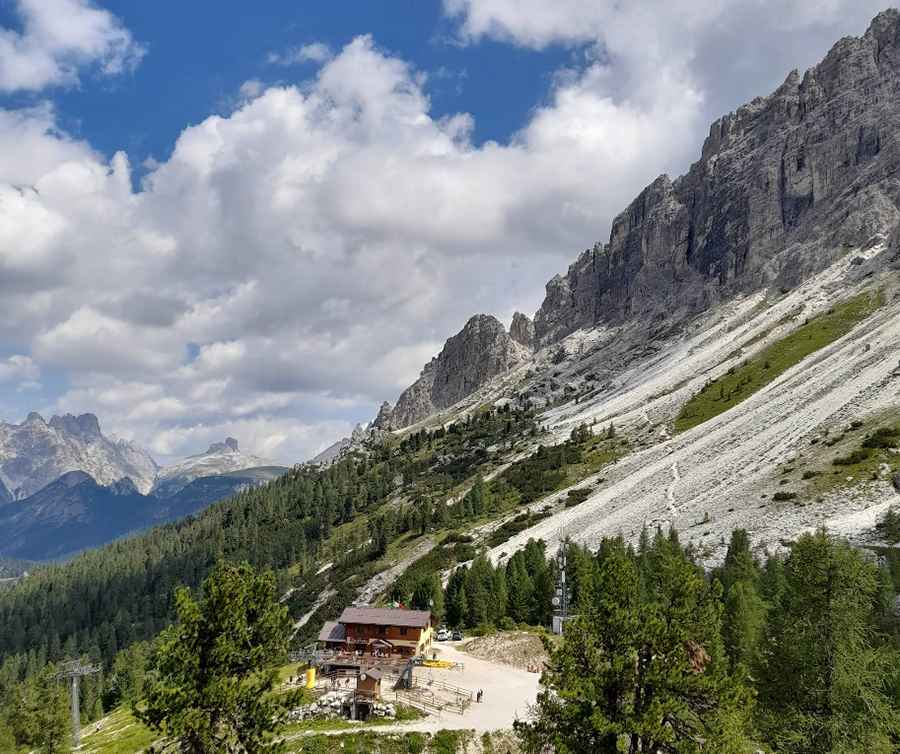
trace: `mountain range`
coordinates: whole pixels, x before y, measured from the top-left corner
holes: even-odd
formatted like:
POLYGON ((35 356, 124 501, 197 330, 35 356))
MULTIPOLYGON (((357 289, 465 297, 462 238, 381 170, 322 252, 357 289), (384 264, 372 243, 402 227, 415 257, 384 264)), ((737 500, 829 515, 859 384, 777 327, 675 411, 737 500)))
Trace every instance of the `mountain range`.
POLYGON ((85 548, 102 544, 124 534, 190 515, 216 501, 280 476, 287 469, 262 458, 241 452, 234 437, 213 445, 204 453, 193 455, 174 465, 161 468, 148 453, 132 443, 103 436, 98 419, 92 414, 53 416, 49 422, 33 411, 22 424, 0 424, 0 556, 24 559, 43 559, 64 557, 85 548))
MULTIPOLYGON (((820 64, 713 123, 698 159, 681 178, 657 177, 613 220, 608 239, 585 250, 547 284, 545 299, 533 317, 519 312, 507 324, 488 314, 473 315, 397 398, 310 464, 300 464, 267 485, 282 469, 229 470, 248 462, 231 439, 168 469, 155 469, 145 493, 125 472, 127 459, 104 455, 102 483, 86 470, 65 467, 61 450, 28 459, 31 448, 64 447, 80 463, 92 462, 106 446, 90 418, 73 417, 6 431, 20 440, 16 456, 0 456, 6 493, 0 515, 0 658, 58 653, 101 657, 106 667, 118 668, 139 655, 118 653, 126 643, 151 640, 177 617, 171 597, 175 584, 197 589, 217 561, 246 561, 274 572, 300 648, 315 640, 320 626, 351 604, 374 604, 397 597, 466 615, 466 625, 504 625, 490 605, 549 607, 554 587, 527 574, 533 554, 554 559, 564 541, 597 549, 604 538, 616 536, 644 551, 639 560, 600 558, 615 565, 609 584, 648 577, 682 595, 699 589, 715 597, 703 610, 722 610, 747 635, 769 647, 769 627, 756 619, 794 603, 799 617, 812 603, 797 598, 810 583, 834 618, 850 600, 831 595, 831 573, 860 586, 851 633, 897 626, 888 611, 897 591, 900 483, 900 11, 879 14, 864 35, 839 40, 820 64), (25 558, 58 558, 132 531, 183 516, 234 492, 239 493, 175 525, 161 526, 49 569, 25 567, 25 558), (863 558, 837 542, 805 550, 799 536, 822 528, 866 552, 863 558), (733 568, 749 590, 718 604, 719 585, 733 568), (710 569, 727 566, 702 582, 694 564, 710 569), (774 555, 761 575, 748 561, 774 555), (776 556, 800 552, 796 566, 776 556), (692 561, 676 567, 683 546, 692 561), (881 576, 863 562, 880 560, 881 576), (731 536, 736 557, 725 563, 731 536)), ((585 554, 567 560, 572 584, 590 563, 585 554)), ((873 671, 869 691, 892 688, 873 671)))
MULTIPOLYGON (((900 13, 892 9, 877 16, 863 36, 842 38, 819 64, 802 74, 793 70, 771 95, 755 99, 712 123, 698 159, 682 177, 658 176, 614 219, 607 241, 594 243, 546 285, 545 299, 533 317, 517 311, 508 328, 491 314, 474 314, 391 405, 384 402, 373 420, 313 460, 325 464, 353 452, 365 452, 385 437, 462 421, 486 406, 509 403, 538 411, 544 444, 563 442, 576 427, 616 428, 629 450, 616 464, 589 478, 585 501, 571 510, 562 503, 567 490, 538 502, 545 516, 491 554, 499 559, 534 536, 552 542, 567 535, 590 544, 609 533, 634 538, 645 525, 676 525, 714 559, 724 547, 722 537, 736 527, 746 527, 759 545, 769 545, 821 524, 864 538, 896 495, 891 479, 900 469, 895 457, 847 470, 836 461, 840 452, 853 456, 865 428, 889 430, 900 418, 897 402, 900 313, 900 13)), ((231 439, 166 470, 135 446, 104 439, 92 415, 55 417, 48 423, 33 413, 22 425, 0 425, 0 519, 25 543, 37 521, 87 521, 119 499, 153 498, 140 522, 173 517, 195 505, 185 500, 199 480, 242 479, 239 469, 268 466, 260 459, 243 456, 231 439), (11 518, 13 500, 34 513, 11 518)), ((24 545, 0 554, 29 556, 24 545)))
POLYGON ((837 461, 858 449, 867 428, 887 432, 900 418, 900 286, 900 12, 889 9, 875 18, 863 36, 840 39, 820 63, 802 74, 793 70, 772 94, 754 100, 712 123, 698 159, 681 177, 658 176, 614 219, 608 239, 582 251, 567 271, 547 282, 545 299, 533 318, 516 312, 508 329, 492 315, 474 315, 392 405, 385 402, 372 422, 316 459, 324 462, 367 447, 385 432, 405 434, 462 420, 487 405, 511 402, 536 408, 554 443, 563 441, 578 424, 615 428, 629 439, 631 451, 622 462, 589 480, 591 493, 575 510, 565 510, 556 498, 554 513, 495 552, 497 558, 537 536, 551 542, 567 535, 591 544, 607 533, 635 538, 644 525, 676 525, 715 556, 731 528, 745 526, 760 545, 771 545, 821 523, 851 537, 868 537, 876 520, 897 497, 890 478, 900 470, 896 457, 846 468, 837 461), (770 375, 752 377, 764 365, 770 375))

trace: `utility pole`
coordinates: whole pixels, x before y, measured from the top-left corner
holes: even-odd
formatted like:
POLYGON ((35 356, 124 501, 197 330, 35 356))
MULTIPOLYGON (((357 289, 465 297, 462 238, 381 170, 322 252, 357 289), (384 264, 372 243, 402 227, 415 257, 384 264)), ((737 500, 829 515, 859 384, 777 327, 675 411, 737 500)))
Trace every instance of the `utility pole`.
POLYGON ((80 733, 81 729, 79 703, 79 684, 82 677, 98 673, 102 670, 99 666, 87 664, 79 660, 71 660, 62 664, 56 676, 70 681, 71 705, 73 732, 73 748, 77 749, 80 745, 80 733))

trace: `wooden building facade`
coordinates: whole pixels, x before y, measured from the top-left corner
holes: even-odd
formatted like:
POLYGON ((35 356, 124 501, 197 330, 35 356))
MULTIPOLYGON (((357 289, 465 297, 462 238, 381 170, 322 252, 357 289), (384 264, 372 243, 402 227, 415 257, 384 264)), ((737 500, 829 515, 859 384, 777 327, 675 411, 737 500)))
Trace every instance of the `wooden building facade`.
POLYGON ((425 654, 430 650, 433 639, 432 617, 430 611, 361 607, 349 607, 344 610, 338 621, 325 623, 318 637, 320 647, 336 651, 382 657, 411 657, 425 654))

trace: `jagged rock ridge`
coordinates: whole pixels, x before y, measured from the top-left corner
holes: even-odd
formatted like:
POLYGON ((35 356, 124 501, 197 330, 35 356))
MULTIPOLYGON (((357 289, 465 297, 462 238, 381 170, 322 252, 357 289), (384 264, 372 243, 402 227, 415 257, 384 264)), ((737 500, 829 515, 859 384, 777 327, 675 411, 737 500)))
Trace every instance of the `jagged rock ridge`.
POLYGON ((101 484, 110 484, 126 477, 130 478, 139 491, 146 493, 150 491, 158 470, 157 464, 145 451, 129 442, 109 439, 102 434, 97 417, 92 414, 53 416, 48 424, 37 412, 31 412, 22 424, 0 423, 0 482, 12 498, 18 500, 29 496, 69 471, 84 471, 101 484))
POLYGON ((664 174, 644 190, 613 222, 608 244, 597 244, 574 261, 565 276, 557 276, 547 284, 546 297, 535 318, 535 335, 540 346, 555 342, 579 328, 638 319, 650 325, 679 322, 733 295, 771 285, 790 288, 831 264, 848 247, 861 245, 876 233, 889 234, 900 220, 900 148, 896 126, 900 119, 900 12, 891 9, 877 16, 863 37, 840 39, 821 63, 800 76, 795 70, 771 96, 757 99, 713 123, 699 159, 686 174, 673 182, 664 174))
POLYGON ((461 331, 447 340, 441 352, 425 366, 418 380, 401 394, 394 409, 390 409, 389 404, 383 404, 375 423, 379 429, 398 429, 417 422, 438 410, 452 406, 495 377, 511 370, 527 359, 530 354, 529 349, 511 337, 501 322, 491 315, 480 314, 471 317, 461 331))

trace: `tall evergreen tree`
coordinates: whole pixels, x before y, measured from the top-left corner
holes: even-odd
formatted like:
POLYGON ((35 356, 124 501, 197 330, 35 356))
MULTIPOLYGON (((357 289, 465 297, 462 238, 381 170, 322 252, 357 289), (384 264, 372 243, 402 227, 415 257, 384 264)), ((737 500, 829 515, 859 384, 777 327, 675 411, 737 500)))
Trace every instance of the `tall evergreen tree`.
POLYGON ((272 694, 277 678, 277 664, 284 659, 290 628, 287 609, 278 602, 272 573, 257 574, 249 565, 219 564, 204 582, 199 602, 183 587, 176 592, 178 622, 164 631, 158 643, 145 706, 135 712, 144 723, 176 739, 183 754, 212 754, 220 752, 273 752, 283 749, 272 736, 296 701, 293 694, 272 694))
POLYGON ((564 643, 553 652, 538 700, 538 716, 534 722, 516 725, 526 751, 539 753, 549 748, 562 754, 579 752, 605 754, 667 751, 682 754, 705 751, 727 754, 745 752, 749 694, 728 675, 719 636, 720 608, 716 587, 710 587, 692 563, 686 560, 673 538, 659 542, 658 565, 653 602, 641 602, 636 562, 620 544, 607 549, 599 569, 596 602, 566 627, 564 643))
POLYGON ((832 541, 823 530, 801 537, 794 545, 785 565, 785 587, 768 628, 769 655, 763 668, 760 689, 763 728, 777 749, 804 754, 865 752, 875 754, 897 751, 891 739, 898 731, 898 714, 886 692, 887 670, 897 659, 896 653, 876 646, 872 626, 877 586, 877 569, 846 544, 832 541))

